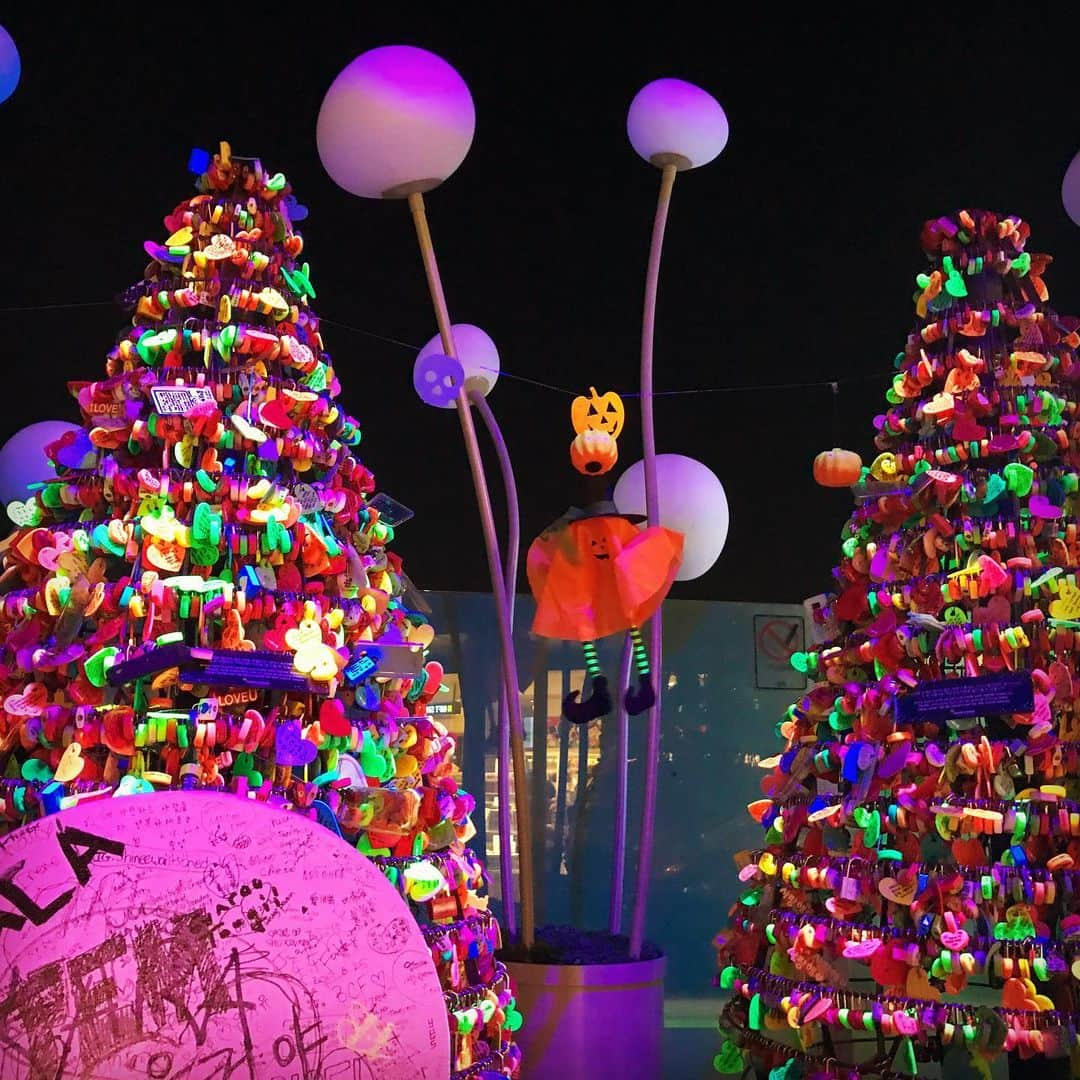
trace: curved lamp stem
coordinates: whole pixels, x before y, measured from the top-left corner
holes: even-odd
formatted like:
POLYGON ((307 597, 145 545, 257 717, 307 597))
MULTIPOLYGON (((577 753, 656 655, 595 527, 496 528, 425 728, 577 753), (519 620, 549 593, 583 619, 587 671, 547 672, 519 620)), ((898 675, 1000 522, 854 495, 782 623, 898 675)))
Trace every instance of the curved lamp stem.
POLYGON ((621 656, 618 679, 617 738, 616 761, 616 796, 614 816, 613 858, 609 914, 609 932, 614 935, 621 932, 626 849, 628 776, 629 732, 628 716, 625 705, 625 694, 629 683, 632 657, 632 640, 628 634, 625 638, 621 656))
MULTIPOLYGON (((503 570, 509 622, 513 625, 514 609, 520 546, 520 510, 515 478, 509 451, 499 425, 484 395, 472 390, 468 398, 482 418, 496 450, 502 477, 507 509, 507 539, 503 570)), ((504 917, 506 932, 512 939, 518 933, 514 898, 513 873, 511 848, 510 791, 511 748, 509 713, 509 698, 505 685, 500 696, 497 790, 501 888, 504 901, 504 917)))
MULTIPOLYGON (((641 343, 641 407, 647 523, 651 528, 659 524, 655 434, 653 411, 653 350, 656 306, 661 255, 668 212, 676 171, 676 164, 664 164, 654 221, 646 276, 641 343)), ((664 687, 662 647, 662 605, 651 618, 649 647, 650 663, 656 679, 656 700, 649 712, 645 758, 645 775, 636 888, 630 936, 630 954, 633 959, 639 958, 643 943, 652 860, 658 776, 662 699, 664 687)))
MULTIPOLYGON (((503 680, 509 711, 511 748, 513 761, 521 894, 521 935, 526 948, 533 946, 534 937, 532 844, 528 785, 525 768, 523 729, 512 631, 491 502, 467 393, 463 385, 458 392, 457 409, 467 453, 479 510, 500 634, 503 680)), ((427 220, 422 194, 415 192, 408 195, 408 204, 414 223, 444 353, 453 358, 456 354, 449 316, 427 220)))

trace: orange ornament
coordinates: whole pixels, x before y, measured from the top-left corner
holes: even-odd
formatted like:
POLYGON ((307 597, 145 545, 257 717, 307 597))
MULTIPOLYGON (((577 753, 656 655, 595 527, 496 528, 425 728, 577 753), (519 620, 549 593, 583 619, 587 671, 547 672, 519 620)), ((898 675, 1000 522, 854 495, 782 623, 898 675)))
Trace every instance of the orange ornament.
POLYGON ((619 458, 616 439, 603 431, 588 430, 575 437, 570 447, 571 463, 580 474, 597 476, 605 474, 613 468, 619 458))
POLYGON ((571 406, 571 420, 576 434, 582 434, 588 431, 600 431, 617 440, 625 423, 625 407, 619 395, 612 390, 600 396, 594 387, 590 387, 589 397, 579 396, 574 399, 571 406))
POLYGON ((862 469, 862 459, 856 452, 837 448, 819 453, 815 458, 813 464, 813 474, 817 483, 826 487, 847 487, 859 481, 862 469))

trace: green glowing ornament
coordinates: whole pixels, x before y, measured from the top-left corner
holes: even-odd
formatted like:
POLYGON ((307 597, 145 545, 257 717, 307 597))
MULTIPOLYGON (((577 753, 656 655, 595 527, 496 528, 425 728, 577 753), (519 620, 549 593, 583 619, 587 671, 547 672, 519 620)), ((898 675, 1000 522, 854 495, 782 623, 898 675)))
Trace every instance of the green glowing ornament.
POLYGON ((956 298, 961 298, 967 296, 967 288, 962 275, 955 269, 951 256, 945 256, 942 261, 943 267, 947 274, 945 289, 949 296, 956 298))
POLYGON ((258 788, 263 785, 263 774, 255 768, 254 755, 244 752, 235 753, 232 769, 232 774, 236 776, 245 777, 251 788, 258 788))
POLYGON ((102 688, 106 685, 107 672, 120 650, 113 646, 108 646, 99 650, 84 661, 84 670, 87 680, 93 687, 102 688))
POLYGON ((910 1076, 918 1076, 918 1068, 913 1041, 909 1036, 904 1036, 893 1058, 893 1067, 894 1071, 910 1076))
POLYGON ((283 266, 280 271, 282 277, 291 290, 299 297, 307 296, 312 299, 316 298, 316 293, 310 279, 310 267, 308 263, 304 263, 301 270, 294 269, 290 271, 283 266))
POLYGON ((794 1058, 789 1058, 788 1060, 771 1070, 769 1074, 769 1080, 801 1080, 803 1073, 802 1065, 794 1058))
POLYGON ((1004 466, 1003 471, 1008 490, 1019 497, 1024 497, 1029 493, 1033 485, 1034 473, 1031 468, 1019 462, 1010 462, 1004 466))
POLYGON ((984 506, 987 507, 994 503, 1005 493, 1007 486, 1006 480, 1000 474, 994 473, 988 476, 986 493, 982 501, 984 506))
POLYGON ((755 993, 751 998, 748 1011, 748 1026, 750 1030, 760 1031, 763 1026, 764 1008, 760 993, 755 993))
POLYGON ((745 1067, 743 1055, 737 1045, 731 1039, 725 1039, 719 1053, 713 1058, 713 1067, 715 1071, 722 1074, 735 1075, 741 1074, 745 1067))
POLYGON ((52 779, 53 771, 45 761, 35 757, 30 757, 22 764, 21 775, 24 780, 31 782, 46 783, 52 779))

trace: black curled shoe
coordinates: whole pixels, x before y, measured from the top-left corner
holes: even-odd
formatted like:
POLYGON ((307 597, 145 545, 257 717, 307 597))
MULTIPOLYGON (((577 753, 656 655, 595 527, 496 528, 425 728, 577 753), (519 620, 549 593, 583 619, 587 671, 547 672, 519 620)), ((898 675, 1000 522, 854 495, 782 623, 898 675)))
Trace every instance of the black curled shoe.
POLYGON ((632 716, 636 716, 652 707, 656 700, 655 694, 650 675, 639 676, 637 688, 627 688, 624 697, 624 702, 627 714, 632 716))
POLYGON ((584 701, 577 701, 579 691, 573 691, 564 699, 562 711, 565 718, 575 724, 583 724, 604 716, 611 712, 613 705, 606 677, 602 675, 593 677, 590 697, 584 701))

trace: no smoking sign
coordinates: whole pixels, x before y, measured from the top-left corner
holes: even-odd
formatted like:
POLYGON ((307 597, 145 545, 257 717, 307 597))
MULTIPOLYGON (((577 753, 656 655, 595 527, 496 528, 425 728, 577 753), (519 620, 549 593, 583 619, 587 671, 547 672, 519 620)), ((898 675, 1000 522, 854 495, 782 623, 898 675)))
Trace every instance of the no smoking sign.
POLYGON ((804 619, 800 616, 787 616, 764 614, 754 616, 754 642, 755 686, 759 689, 803 689, 806 685, 806 677, 791 666, 790 656, 804 648, 804 619))

